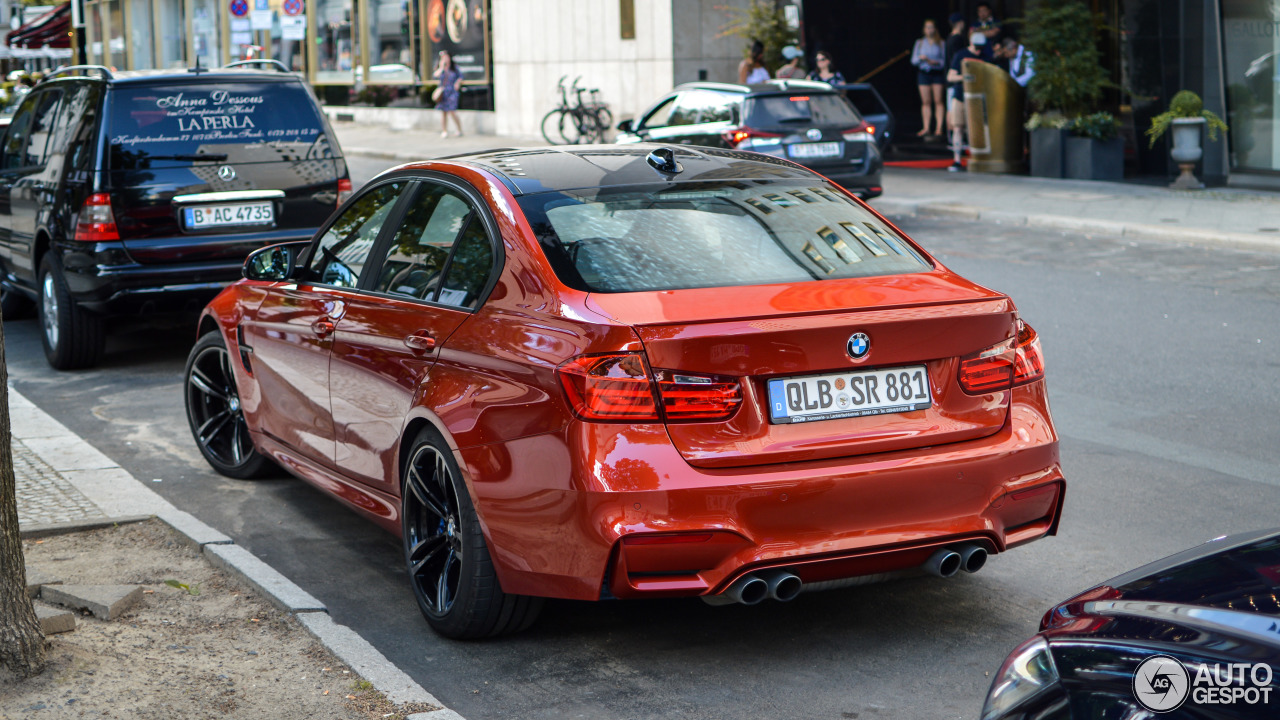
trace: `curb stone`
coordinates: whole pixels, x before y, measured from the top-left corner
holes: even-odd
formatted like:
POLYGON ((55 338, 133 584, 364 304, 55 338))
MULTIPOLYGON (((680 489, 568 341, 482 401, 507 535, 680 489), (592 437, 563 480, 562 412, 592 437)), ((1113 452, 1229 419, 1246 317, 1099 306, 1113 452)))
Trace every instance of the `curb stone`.
POLYGON ((11 410, 21 408, 25 416, 34 420, 30 425, 12 426, 12 435, 37 454, 41 452, 31 445, 56 449, 56 461, 40 456, 108 516, 106 521, 55 524, 57 531, 68 532, 148 519, 153 516, 170 526, 184 541, 201 549, 201 553, 214 565, 244 579, 274 604, 295 613, 299 621, 324 647, 346 662, 393 703, 420 702, 437 706, 442 709, 412 716, 420 720, 466 720, 435 698, 351 628, 333 621, 323 604, 293 582, 222 533, 169 503, 89 444, 53 419, 10 386, 8 390, 11 410), (151 515, 137 516, 139 509, 151 515), (26 427, 39 428, 29 434, 26 427), (125 517, 124 508, 133 511, 125 517))

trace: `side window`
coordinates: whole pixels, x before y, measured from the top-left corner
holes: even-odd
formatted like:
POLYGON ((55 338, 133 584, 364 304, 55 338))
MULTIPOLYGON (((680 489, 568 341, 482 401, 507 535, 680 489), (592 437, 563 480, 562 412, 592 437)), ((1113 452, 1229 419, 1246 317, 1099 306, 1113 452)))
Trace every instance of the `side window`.
POLYGON ((435 300, 447 259, 456 239, 472 213, 469 205, 460 195, 445 187, 424 183, 389 246, 388 254, 380 270, 374 291, 424 300, 435 300))
POLYGON ((484 290, 493 267, 493 247, 479 217, 473 215, 455 249, 444 285, 440 292, 439 302, 465 308, 474 309, 477 305, 480 293, 484 290))
POLYGON ((340 287, 355 287, 381 229, 406 183, 395 182, 382 185, 360 196, 330 227, 320 239, 310 270, 312 279, 318 283, 340 287))
POLYGON ((704 93, 694 91, 682 93, 677 98, 674 109, 670 113, 668 124, 672 126, 680 126, 696 124, 700 122, 702 103, 704 93))
POLYGON ((670 124, 670 117, 675 106, 676 97, 672 97, 662 103, 645 117, 641 124, 641 127, 650 128, 664 127, 670 124))
POLYGON ((705 123, 722 122, 732 122, 734 118, 734 109, 736 102, 733 97, 718 93, 709 93, 706 104, 703 110, 701 122, 705 123))
POLYGON ((24 153, 22 165, 26 167, 43 166, 48 158, 48 152, 51 146, 49 142, 63 97, 61 90, 52 90, 42 93, 38 100, 38 105, 33 117, 30 129, 30 137, 24 153))
POLYGON ((22 104, 12 121, 5 136, 3 152, 0 162, 6 170, 22 167, 23 154, 30 134, 31 123, 36 110, 37 97, 28 95, 22 104))

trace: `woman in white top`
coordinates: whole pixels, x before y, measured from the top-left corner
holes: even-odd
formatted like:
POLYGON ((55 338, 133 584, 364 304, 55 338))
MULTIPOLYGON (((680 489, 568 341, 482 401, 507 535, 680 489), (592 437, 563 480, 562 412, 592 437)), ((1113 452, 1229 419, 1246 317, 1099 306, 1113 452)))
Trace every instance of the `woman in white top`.
POLYGON ((749 85, 763 83, 772 77, 763 63, 764 55, 764 44, 758 40, 754 40, 751 46, 749 58, 743 60, 740 64, 738 73, 739 77, 739 83, 749 85))

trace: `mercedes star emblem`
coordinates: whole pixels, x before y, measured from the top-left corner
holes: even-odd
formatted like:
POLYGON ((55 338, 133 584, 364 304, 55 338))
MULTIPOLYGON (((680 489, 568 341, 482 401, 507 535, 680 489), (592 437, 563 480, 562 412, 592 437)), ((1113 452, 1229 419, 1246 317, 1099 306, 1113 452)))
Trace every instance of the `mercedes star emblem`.
POLYGON ((229 182, 236 178, 236 171, 231 166, 223 165, 218 170, 218 176, 221 180, 229 182))

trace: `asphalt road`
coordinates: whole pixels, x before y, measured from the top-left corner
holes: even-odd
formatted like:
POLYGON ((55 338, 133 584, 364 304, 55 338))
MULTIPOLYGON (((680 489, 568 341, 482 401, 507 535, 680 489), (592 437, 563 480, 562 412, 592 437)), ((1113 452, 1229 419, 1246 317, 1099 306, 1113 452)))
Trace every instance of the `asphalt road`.
MULTIPOLYGON (((193 445, 182 412, 181 371, 194 331, 134 331, 111 339, 104 365, 92 371, 56 374, 45 365, 33 320, 5 324, 11 381, 21 392, 180 507, 222 530, 325 602, 336 620, 351 626, 448 705, 469 718, 647 718, 651 717, 976 718, 993 672, 1010 649, 1031 634, 1048 605, 1131 567, 1222 534, 1279 525, 1280 491, 1280 381, 1280 254, 1184 247, 952 221, 911 220, 902 226, 947 264, 971 278, 1012 295, 1041 337, 1069 492, 1060 535, 992 559, 983 572, 950 580, 920 579, 801 596, 793 603, 711 608, 696 600, 604 603, 550 602, 540 622, 524 635, 464 644, 436 638, 419 615, 403 576, 398 542, 298 480, 230 481, 210 472, 193 445)), ((358 159, 353 167, 363 180, 378 166, 358 159)))

